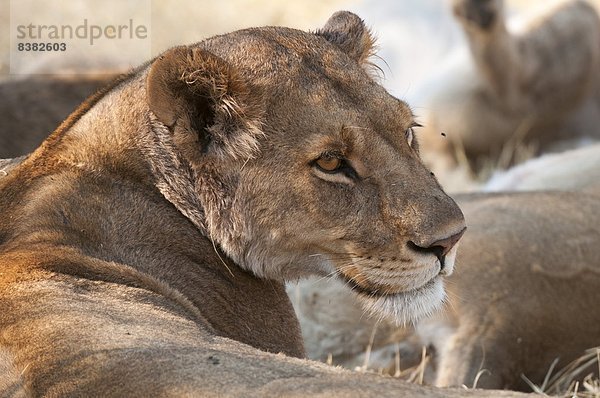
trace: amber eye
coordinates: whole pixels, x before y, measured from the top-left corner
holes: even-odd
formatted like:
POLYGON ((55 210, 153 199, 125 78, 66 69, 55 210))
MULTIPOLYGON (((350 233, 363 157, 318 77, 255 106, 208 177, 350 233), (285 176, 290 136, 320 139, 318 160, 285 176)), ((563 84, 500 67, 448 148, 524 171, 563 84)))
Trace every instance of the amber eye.
POLYGON ((344 158, 341 154, 328 152, 330 153, 324 153, 318 158, 310 163, 314 168, 322 173, 333 175, 342 175, 349 179, 357 181, 359 180, 359 176, 347 159, 344 158))
POLYGON ((342 160, 336 157, 332 156, 324 156, 316 160, 316 163, 318 167, 324 171, 328 172, 332 172, 337 170, 338 169, 339 169, 342 164, 342 160))

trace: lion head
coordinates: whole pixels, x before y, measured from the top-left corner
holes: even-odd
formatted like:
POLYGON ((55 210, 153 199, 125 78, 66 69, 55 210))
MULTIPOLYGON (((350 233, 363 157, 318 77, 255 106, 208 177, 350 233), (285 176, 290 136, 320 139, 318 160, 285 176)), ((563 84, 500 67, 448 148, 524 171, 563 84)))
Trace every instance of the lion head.
POLYGON ((154 142, 170 149, 171 160, 149 152, 163 194, 206 233, 236 264, 262 278, 292 280, 311 274, 336 277, 346 282, 370 309, 406 321, 425 314, 441 304, 444 294, 442 276, 452 273, 457 243, 465 228, 463 214, 420 160, 415 129, 418 125, 409 106, 386 91, 369 72, 374 40, 360 18, 346 11, 334 14, 323 28, 313 34, 285 28, 248 29, 210 39, 192 46, 176 47, 156 59, 147 70, 146 87, 154 142), (187 165, 190 184, 179 184, 176 177, 183 165, 187 165), (173 169, 155 164, 171 164, 173 169))

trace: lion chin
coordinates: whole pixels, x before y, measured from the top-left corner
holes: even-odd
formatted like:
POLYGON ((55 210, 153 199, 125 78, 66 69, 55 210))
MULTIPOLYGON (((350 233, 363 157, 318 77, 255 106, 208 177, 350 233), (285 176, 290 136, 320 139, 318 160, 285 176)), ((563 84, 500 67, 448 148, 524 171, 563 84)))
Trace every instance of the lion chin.
POLYGON ((371 296, 363 294, 359 294, 359 300, 365 311, 378 318, 392 320, 399 326, 405 326, 409 324, 415 324, 418 320, 430 316, 442 307, 446 300, 446 295, 442 276, 436 276, 421 287, 408 291, 394 294, 375 296, 371 296))

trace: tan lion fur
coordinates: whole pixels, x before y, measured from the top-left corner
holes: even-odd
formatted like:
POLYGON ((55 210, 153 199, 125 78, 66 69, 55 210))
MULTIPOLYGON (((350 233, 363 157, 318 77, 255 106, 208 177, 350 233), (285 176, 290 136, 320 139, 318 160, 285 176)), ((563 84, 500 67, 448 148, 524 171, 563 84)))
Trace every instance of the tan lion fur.
POLYGON ((486 369, 479 379, 478 386, 485 388, 506 388, 530 391, 521 374, 540 386, 553 361, 558 358, 557 370, 582 355, 586 349, 597 346, 600 342, 600 313, 596 305, 600 297, 600 252, 597 245, 600 240, 600 196, 596 193, 569 192, 559 193, 534 192, 525 194, 511 194, 475 195, 459 201, 465 210, 468 223, 476 233, 465 240, 459 263, 464 265, 448 283, 450 317, 428 325, 429 331, 445 325, 454 330, 449 338, 435 349, 440 355, 436 385, 441 386, 467 384, 475 379, 480 370, 486 369))

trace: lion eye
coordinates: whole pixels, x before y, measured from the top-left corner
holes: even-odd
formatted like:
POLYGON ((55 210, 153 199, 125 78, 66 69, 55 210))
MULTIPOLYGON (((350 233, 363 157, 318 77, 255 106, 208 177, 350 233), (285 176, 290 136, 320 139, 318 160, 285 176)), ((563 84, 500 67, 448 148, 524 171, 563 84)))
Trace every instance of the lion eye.
POLYGON ((342 160, 336 157, 332 156, 324 156, 316 160, 316 163, 318 167, 324 171, 329 172, 333 172, 340 168, 342 164, 342 160))
POLYGON ((319 172, 331 175, 342 175, 353 180, 359 180, 359 176, 348 160, 343 157, 343 155, 336 153, 328 152, 324 153, 310 164, 319 172))

